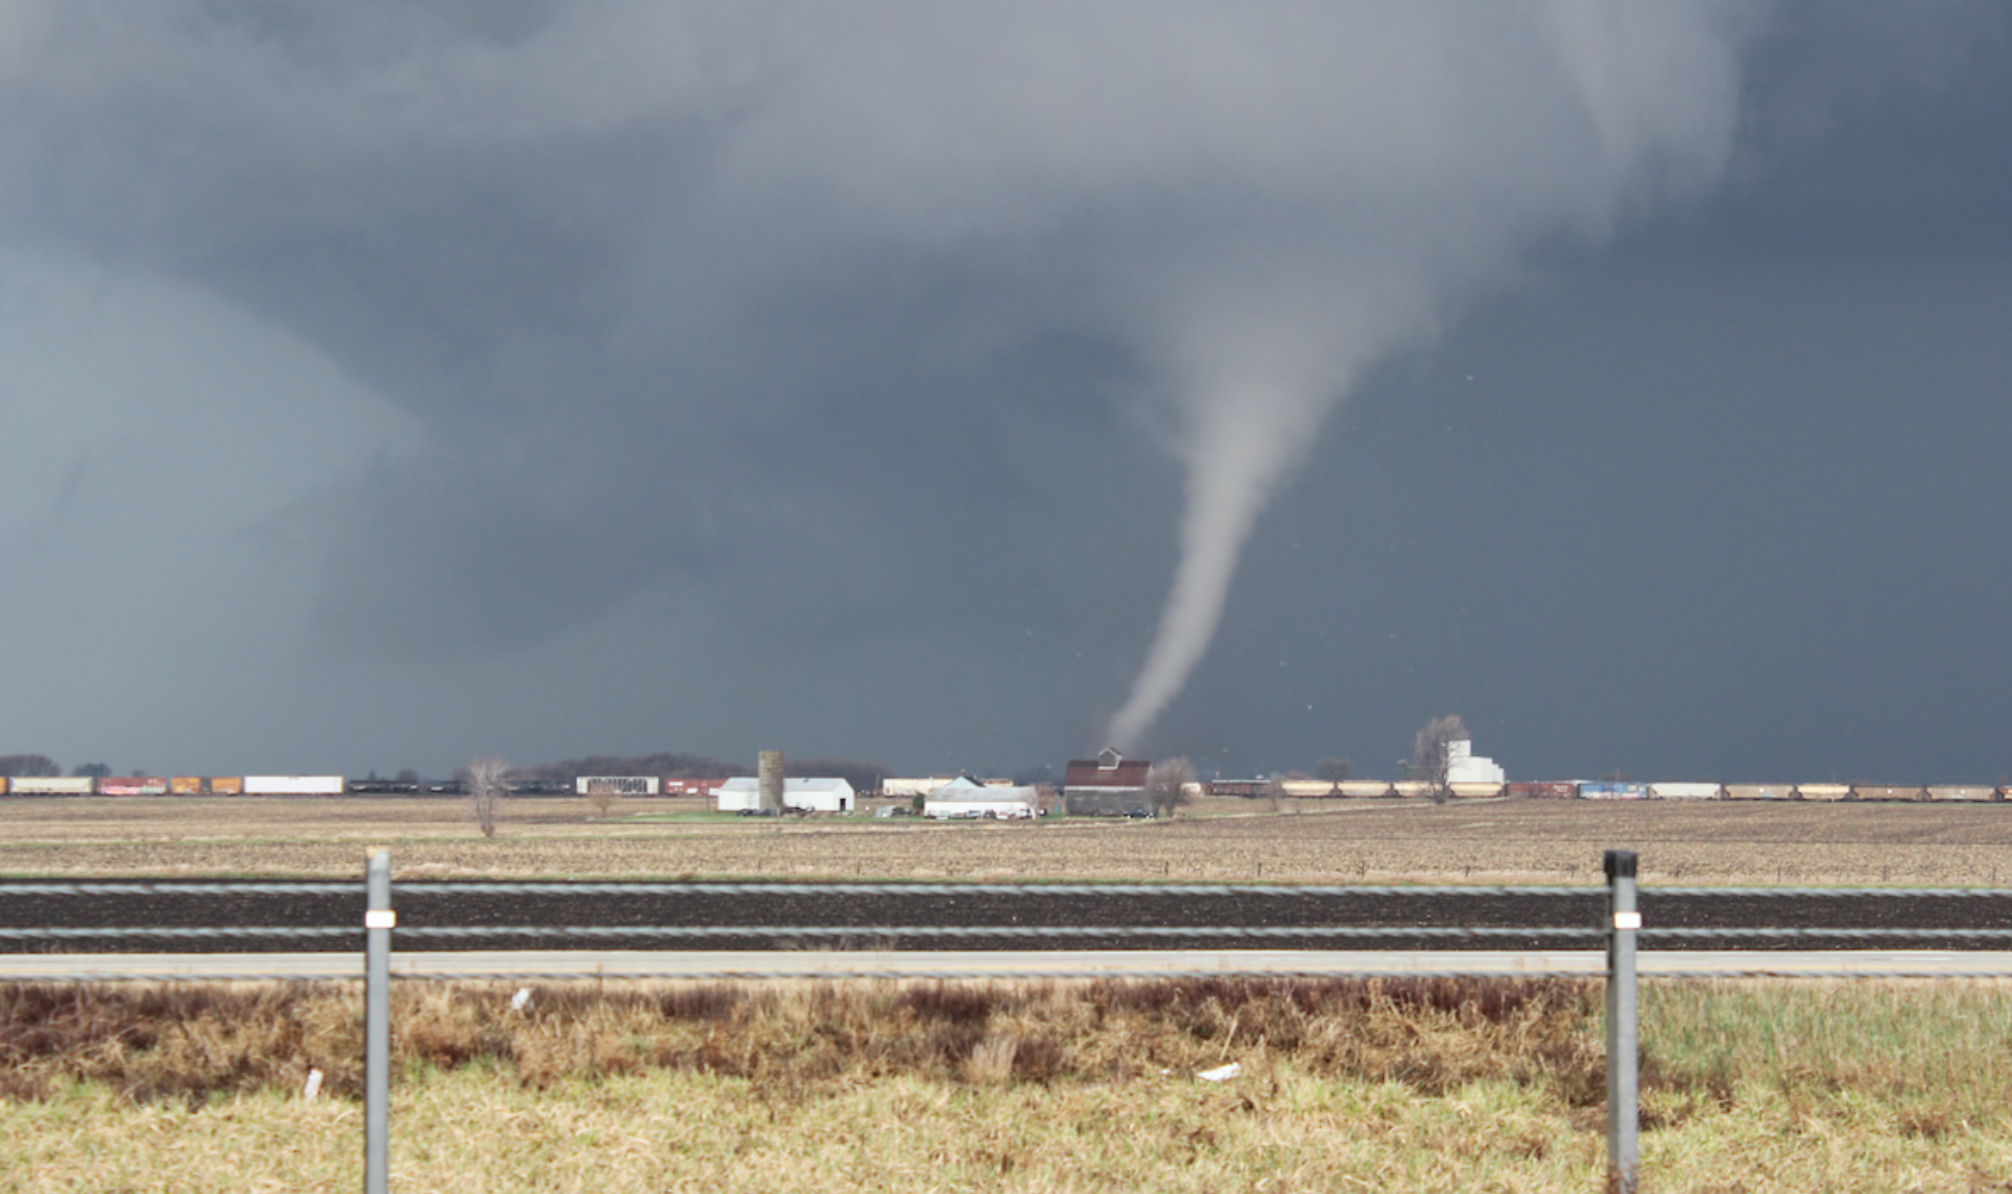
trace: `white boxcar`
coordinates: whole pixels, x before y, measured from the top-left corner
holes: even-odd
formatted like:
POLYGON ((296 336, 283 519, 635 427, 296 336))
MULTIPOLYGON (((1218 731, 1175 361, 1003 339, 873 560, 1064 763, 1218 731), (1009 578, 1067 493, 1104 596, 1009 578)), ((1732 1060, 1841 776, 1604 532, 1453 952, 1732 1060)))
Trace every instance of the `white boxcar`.
POLYGON ((1850 799, 1853 790, 1851 785, 1839 783, 1806 783, 1797 785, 1796 794, 1799 799, 1814 801, 1840 801, 1850 799))
POLYGON ((1449 782, 1448 787, 1454 797, 1463 799, 1500 797, 1503 793, 1505 785, 1501 782, 1473 781, 1449 782))
POLYGON ((13 777, 9 785, 10 795, 88 795, 94 792, 94 780, 87 777, 13 777))
POLYGON ((243 776, 241 793, 245 795, 342 795, 345 791, 345 779, 341 776, 286 775, 243 776))
POLYGON ((1650 784, 1651 798, 1666 799, 1719 799, 1722 795, 1721 785, 1709 782, 1667 782, 1650 784))
POLYGON ((653 776, 625 776, 582 776, 576 778, 576 795, 653 796, 659 794, 658 778, 653 776))

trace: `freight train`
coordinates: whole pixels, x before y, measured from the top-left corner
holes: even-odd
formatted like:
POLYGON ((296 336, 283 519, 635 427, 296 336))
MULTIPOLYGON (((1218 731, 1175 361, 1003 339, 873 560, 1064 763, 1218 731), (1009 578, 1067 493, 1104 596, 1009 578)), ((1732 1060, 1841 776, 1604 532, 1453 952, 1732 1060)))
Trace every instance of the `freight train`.
MULTIPOLYGON (((1552 781, 1495 783, 1453 782, 1448 785, 1451 797, 1462 799, 1507 799, 1825 801, 2003 802, 2012 791, 2012 786, 1970 785, 1913 785, 1878 783, 1836 783, 1766 784, 1699 782, 1552 781)), ((1431 794, 1430 784, 1412 781, 1350 780, 1341 781, 1279 780, 1278 794, 1297 798, 1360 798, 1423 797, 1431 794)), ((1271 780, 1216 780, 1203 785, 1211 796, 1261 797, 1272 793, 1271 780)))
MULTIPOLYGON (((339 776, 226 776, 108 777, 0 777, 0 796, 290 796, 389 795, 463 795, 465 790, 460 780, 434 782, 343 778, 339 776)), ((573 792, 573 785, 563 781, 521 781, 510 784, 512 792, 522 795, 553 795, 573 792)))
MULTIPOLYGON (((1448 790, 1455 799, 1703 800, 1764 801, 2005 802, 2012 785, 1919 785, 1833 782, 1789 784, 1690 782, 1549 781, 1496 783, 1452 782, 1448 790)), ((333 776, 248 776, 0 777, 0 796, 222 796, 461 795, 465 791, 459 780, 433 782, 333 776)), ((596 783, 619 784, 621 795, 704 795, 723 780, 644 777, 582 777, 576 781, 522 780, 511 783, 511 792, 521 795, 586 794, 596 783)), ((1278 783, 1279 794, 1299 799, 1424 797, 1430 795, 1430 785, 1414 781, 1346 780, 1336 782, 1287 779, 1278 783)), ((1255 798, 1272 794, 1271 780, 1213 780, 1200 786, 1210 795, 1255 798)))

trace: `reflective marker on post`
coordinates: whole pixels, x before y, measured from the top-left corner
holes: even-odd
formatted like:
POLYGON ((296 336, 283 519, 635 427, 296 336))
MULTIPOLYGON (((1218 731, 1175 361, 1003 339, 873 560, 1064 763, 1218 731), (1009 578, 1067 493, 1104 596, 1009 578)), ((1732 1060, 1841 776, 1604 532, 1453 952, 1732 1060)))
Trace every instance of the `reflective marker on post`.
POLYGON ((365 1194, 388 1194, 389 957, 391 932, 397 920, 391 905, 390 854, 381 850, 370 855, 367 873, 367 906, 364 923, 367 930, 365 1099, 366 1105, 365 1194))
POLYGON ((1636 933, 1643 920, 1636 906, 1636 853, 1611 849, 1605 853, 1605 872, 1609 882, 1608 921, 1607 1044, 1608 1141, 1610 1188, 1624 1194, 1635 1194, 1638 1188, 1638 1054, 1636 933))

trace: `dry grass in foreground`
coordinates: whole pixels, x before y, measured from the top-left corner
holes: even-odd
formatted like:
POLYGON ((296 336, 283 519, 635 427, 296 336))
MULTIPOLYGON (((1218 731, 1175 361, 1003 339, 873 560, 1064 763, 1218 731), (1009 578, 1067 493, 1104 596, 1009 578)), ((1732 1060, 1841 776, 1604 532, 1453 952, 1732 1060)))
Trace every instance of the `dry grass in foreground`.
POLYGON ((0 874, 27 876, 358 876, 367 847, 389 847, 400 877, 661 877, 686 875, 857 878, 1363 882, 1594 882, 1604 848, 1636 849, 1647 883, 2012 884, 2012 804, 1751 804, 1724 802, 1481 802, 1443 806, 1395 800, 1290 802, 1274 815, 1260 802, 1218 801, 1205 816, 1158 823, 1071 820, 1054 823, 924 824, 830 817, 764 822, 703 817, 694 800, 629 801, 604 820, 577 798, 509 801, 497 838, 483 839, 456 800, 352 798, 311 800, 94 798, 64 800, 0 799, 0 874), (635 820, 671 809, 695 820, 635 820))
MULTIPOLYGON (((468 1191, 1127 1190, 1553 1190, 1597 1188, 1603 1159, 1598 987, 1573 983, 1170 980, 1132 983, 540 986, 520 1013, 507 986, 400 986, 393 1126, 394 1183, 404 1189, 468 1191), (1244 1070, 1230 1082, 1198 1082, 1195 1071, 1232 1060, 1244 1070)), ((1644 1166, 1654 1191, 2012 1190, 2012 991, 1991 984, 1649 984, 1644 1003, 1644 1166)), ((354 1189, 358 1179, 355 989, 321 986, 248 989, 7 988, 1 1052, 15 1096, 0 1101, 0 1190, 354 1189), (304 1102, 294 1093, 310 1062, 335 1074, 336 1097, 304 1102)))

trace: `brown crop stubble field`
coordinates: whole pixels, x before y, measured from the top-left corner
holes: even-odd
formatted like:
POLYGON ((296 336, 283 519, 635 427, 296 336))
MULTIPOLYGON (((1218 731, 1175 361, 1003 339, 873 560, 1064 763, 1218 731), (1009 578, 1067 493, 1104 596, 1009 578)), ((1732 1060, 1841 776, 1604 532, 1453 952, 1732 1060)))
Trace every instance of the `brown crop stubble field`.
POLYGON ((1076 820, 935 824, 864 817, 651 819, 701 809, 697 800, 627 801, 605 820, 576 798, 508 801, 497 837, 484 840, 455 799, 228 799, 0 799, 0 873, 18 876, 354 876, 368 847, 388 847, 403 877, 658 877, 682 875, 859 878, 1272 880, 1290 882, 1596 882, 1605 848, 1636 849, 1646 883, 2012 884, 2012 805, 1520 802, 1294 801, 1274 815, 1257 802, 1218 800, 1168 823, 1076 820))
MULTIPOLYGON (((1212 980, 1089 983, 536 986, 520 1010, 509 985, 401 984, 394 992, 393 1185, 404 1190, 517 1191, 1393 1191, 1598 1189, 1604 1157, 1598 984, 1550 981, 1212 980), (1242 1072, 1222 1083, 1196 1076, 1233 1060, 1242 1072)), ((1653 984, 1645 989, 1642 1158, 1651 1191, 1976 1191, 2012 1189, 2012 1124, 2003 1075, 2012 1072, 2012 1016, 2001 988, 1980 984, 1653 984)), ((0 1191, 340 1190, 357 1186, 361 1135, 354 986, 0 988, 0 1191), (330 1075, 320 1099, 298 1095, 310 1065, 330 1075)))

